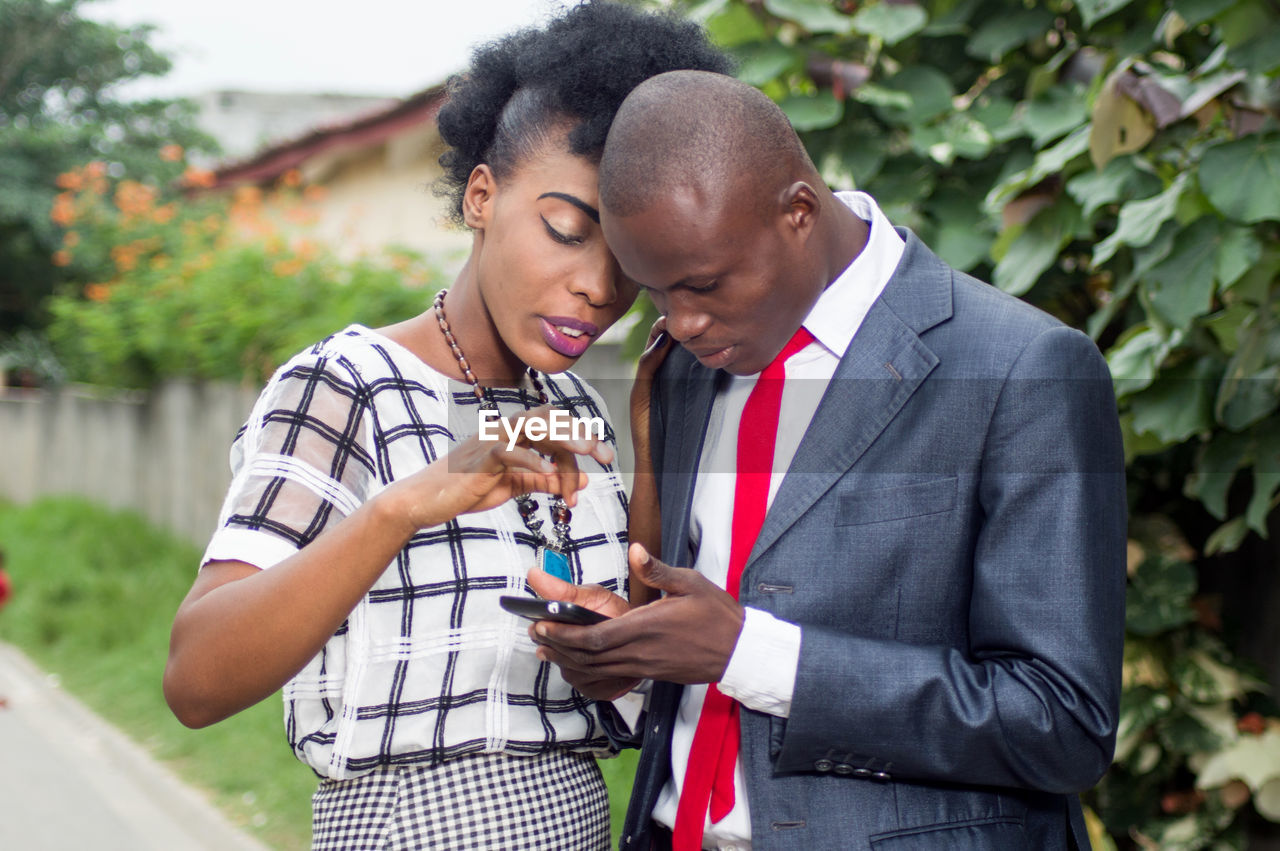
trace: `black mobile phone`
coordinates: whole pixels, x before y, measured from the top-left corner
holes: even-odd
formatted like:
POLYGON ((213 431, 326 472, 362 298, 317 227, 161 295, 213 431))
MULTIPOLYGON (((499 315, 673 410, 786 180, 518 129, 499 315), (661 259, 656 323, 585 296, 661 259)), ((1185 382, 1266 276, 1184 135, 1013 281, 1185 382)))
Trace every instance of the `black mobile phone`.
POLYGON ((592 625, 609 619, 608 617, 586 608, 567 602, 541 599, 519 596, 501 596, 500 605, 509 612, 533 620, 545 620, 578 625, 592 625))

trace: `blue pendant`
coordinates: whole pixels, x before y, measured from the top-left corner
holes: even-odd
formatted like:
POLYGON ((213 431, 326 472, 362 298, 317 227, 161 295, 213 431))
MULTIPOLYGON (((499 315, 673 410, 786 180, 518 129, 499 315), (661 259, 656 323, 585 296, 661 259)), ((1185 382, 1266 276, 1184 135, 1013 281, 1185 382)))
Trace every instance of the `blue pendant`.
POLYGON ((573 582, 568 554, 545 547, 540 548, 541 556, 541 569, 547 573, 566 582, 573 582))

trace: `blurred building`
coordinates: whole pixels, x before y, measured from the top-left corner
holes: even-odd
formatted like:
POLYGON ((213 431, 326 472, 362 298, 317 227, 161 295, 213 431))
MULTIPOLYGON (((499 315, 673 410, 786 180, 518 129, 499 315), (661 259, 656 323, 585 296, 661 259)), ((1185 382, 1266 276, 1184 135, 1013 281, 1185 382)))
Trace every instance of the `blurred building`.
MULTIPOLYGON (((224 162, 214 170, 213 192, 248 185, 270 189, 293 176, 305 186, 320 187, 307 204, 319 216, 309 235, 324 242, 340 256, 349 257, 391 246, 403 246, 426 254, 441 268, 449 272, 460 266, 470 248, 470 234, 447 224, 446 203, 432 193, 431 186, 442 173, 437 161, 444 148, 434 121, 444 98, 444 86, 435 86, 401 100, 371 102, 374 108, 307 125, 305 130, 285 140, 272 142, 244 157, 224 162)), ((229 112, 238 104, 247 112, 260 113, 278 96, 229 93, 239 98, 228 105, 229 112)), ((264 125, 262 119, 225 117, 225 126, 247 134, 264 125)), ((362 99, 333 100, 330 96, 313 96, 312 108, 352 106, 362 99)), ((298 119, 306 112, 304 99, 291 114, 298 119)))
MULTIPOLYGON (((220 162, 240 160, 271 146, 294 138, 315 128, 345 121, 388 108, 398 102, 396 98, 319 93, 288 93, 235 90, 213 90, 191 98, 198 108, 196 125, 219 142, 223 152, 220 162)), ((215 167, 218 161, 196 162, 204 167, 215 167)))

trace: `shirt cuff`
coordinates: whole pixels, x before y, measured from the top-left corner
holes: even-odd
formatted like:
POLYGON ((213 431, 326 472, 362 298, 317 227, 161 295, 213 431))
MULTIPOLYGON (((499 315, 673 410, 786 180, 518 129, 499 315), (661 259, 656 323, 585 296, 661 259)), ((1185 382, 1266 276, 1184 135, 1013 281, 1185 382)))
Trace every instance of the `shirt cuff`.
POLYGON ((298 552, 297 546, 278 536, 268 532, 231 527, 222 527, 215 531, 201 560, 201 566, 214 560, 230 560, 241 561, 262 569, 268 569, 298 552))
POLYGON ((746 607, 743 628, 718 688, 725 694, 751 709, 784 718, 789 716, 801 644, 801 628, 797 625, 781 620, 762 610, 746 607))

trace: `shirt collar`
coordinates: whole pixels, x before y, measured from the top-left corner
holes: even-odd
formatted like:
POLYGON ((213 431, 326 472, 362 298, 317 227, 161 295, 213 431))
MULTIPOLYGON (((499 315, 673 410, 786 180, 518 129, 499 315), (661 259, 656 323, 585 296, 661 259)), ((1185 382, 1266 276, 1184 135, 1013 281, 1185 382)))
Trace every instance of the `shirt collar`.
POLYGON ((839 192, 834 195, 860 218, 869 223, 869 232, 865 246, 849 265, 822 293, 802 324, 820 344, 838 358, 842 357, 867 314, 895 271, 905 249, 905 244, 871 196, 864 192, 839 192))

